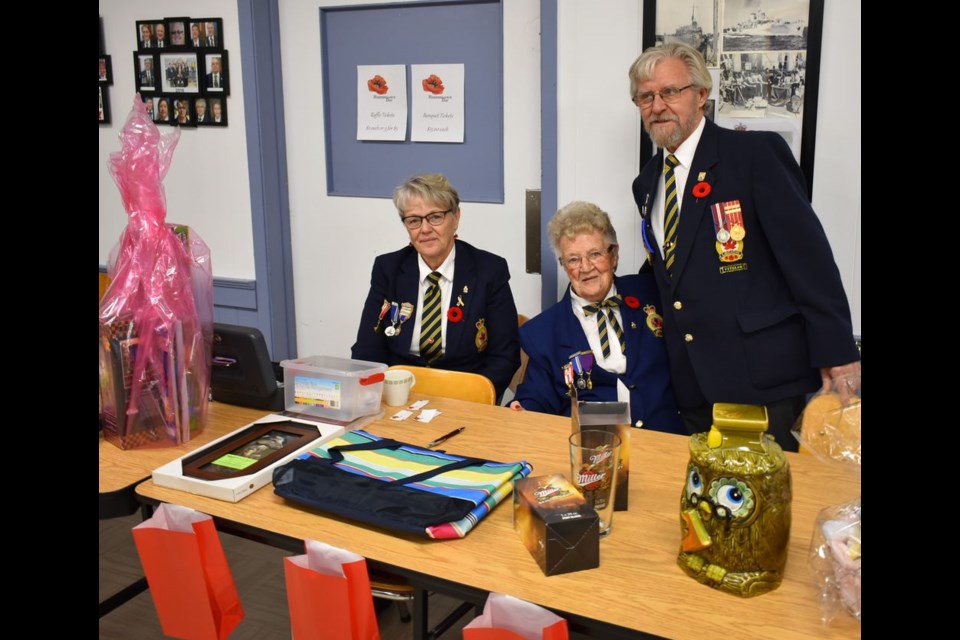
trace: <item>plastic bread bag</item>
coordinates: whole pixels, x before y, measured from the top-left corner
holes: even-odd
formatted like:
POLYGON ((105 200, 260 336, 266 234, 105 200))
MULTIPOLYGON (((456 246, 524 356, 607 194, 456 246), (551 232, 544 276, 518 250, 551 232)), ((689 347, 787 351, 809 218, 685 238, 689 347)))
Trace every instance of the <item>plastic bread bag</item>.
MULTIPOLYGON (((861 620, 861 498, 850 502, 826 508, 819 513, 812 536, 809 559, 821 600, 821 611, 824 622, 828 622, 845 611, 857 619, 861 620)), ((837 378, 829 391, 820 391, 812 397, 793 431, 800 443, 802 452, 809 452, 828 464, 854 465, 859 472, 861 461, 861 379, 859 374, 837 378)))
POLYGON ((857 619, 861 620, 861 502, 859 498, 848 503, 822 510, 817 519, 811 544, 810 563, 820 587, 821 606, 824 622, 828 621, 844 610, 857 619))
POLYGON ((109 166, 129 219, 117 245, 112 251, 108 268, 112 281, 99 305, 100 386, 103 404, 105 438, 123 448, 179 444, 187 441, 202 429, 206 420, 213 324, 213 284, 209 249, 196 232, 186 226, 167 224, 165 196, 162 181, 170 166, 180 130, 161 135, 138 95, 120 135, 121 149, 110 156, 109 166))
POLYGON ((819 391, 811 398, 794 428, 793 433, 804 451, 811 453, 823 461, 832 461, 861 466, 861 377, 859 373, 835 379, 829 392, 819 391))

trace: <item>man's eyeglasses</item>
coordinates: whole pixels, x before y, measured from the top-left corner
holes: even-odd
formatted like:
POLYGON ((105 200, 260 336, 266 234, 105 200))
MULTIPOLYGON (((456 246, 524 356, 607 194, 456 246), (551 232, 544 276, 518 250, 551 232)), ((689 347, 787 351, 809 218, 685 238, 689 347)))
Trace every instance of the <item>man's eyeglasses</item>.
POLYGON ((604 250, 595 250, 590 252, 585 256, 575 255, 564 258, 558 258, 559 263, 562 267, 570 269, 579 269, 587 262, 594 266, 606 259, 616 245, 611 244, 604 250))
POLYGON ((664 103, 671 104, 679 100, 682 92, 687 89, 693 87, 693 84, 689 84, 683 87, 666 87, 657 92, 643 92, 633 97, 632 100, 637 107, 650 107, 658 95, 664 103))
POLYGON ((402 222, 408 229, 412 230, 419 229, 425 219, 431 226, 437 227, 443 224, 446 215, 454 211, 451 209, 448 210, 428 213, 427 215, 421 216, 406 216, 402 217, 402 222))

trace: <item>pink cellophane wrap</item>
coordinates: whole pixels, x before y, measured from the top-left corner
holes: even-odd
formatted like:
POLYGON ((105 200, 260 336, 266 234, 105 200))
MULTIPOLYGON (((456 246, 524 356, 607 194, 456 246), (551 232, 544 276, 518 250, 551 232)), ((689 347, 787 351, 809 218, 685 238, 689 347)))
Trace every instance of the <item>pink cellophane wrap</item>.
POLYGON ((213 283, 209 249, 196 232, 188 227, 166 223, 166 202, 162 184, 180 136, 179 129, 162 135, 147 114, 139 94, 120 134, 121 149, 110 156, 109 169, 119 189, 129 219, 117 246, 112 251, 108 268, 112 281, 99 306, 100 344, 100 387, 103 404, 105 438, 122 448, 173 445, 187 441, 205 426, 208 401, 213 323, 213 283))

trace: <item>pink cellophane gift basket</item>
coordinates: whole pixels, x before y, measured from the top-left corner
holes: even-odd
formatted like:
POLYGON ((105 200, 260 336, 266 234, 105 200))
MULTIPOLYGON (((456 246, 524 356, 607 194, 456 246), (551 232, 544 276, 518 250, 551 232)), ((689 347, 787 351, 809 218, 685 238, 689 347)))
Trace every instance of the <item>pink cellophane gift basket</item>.
POLYGON ((108 270, 112 281, 99 305, 99 344, 100 388, 105 438, 122 449, 171 445, 187 442, 205 426, 209 389, 213 327, 213 283, 209 248, 191 227, 166 223, 166 202, 162 184, 179 138, 179 129, 161 136, 138 95, 120 135, 121 149, 110 156, 109 169, 117 185, 129 219, 117 245, 112 249, 108 270))

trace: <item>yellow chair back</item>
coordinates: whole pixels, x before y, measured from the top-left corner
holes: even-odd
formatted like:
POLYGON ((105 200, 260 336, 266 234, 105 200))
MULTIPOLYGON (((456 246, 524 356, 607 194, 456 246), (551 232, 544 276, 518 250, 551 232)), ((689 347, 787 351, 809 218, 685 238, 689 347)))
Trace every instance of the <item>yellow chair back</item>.
POLYGON ((464 400, 478 403, 494 405, 496 400, 495 388, 490 380, 484 376, 479 374, 407 365, 394 365, 388 369, 404 369, 412 372, 416 378, 416 383, 413 389, 414 393, 464 400))

